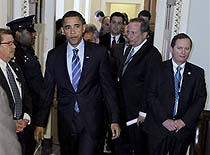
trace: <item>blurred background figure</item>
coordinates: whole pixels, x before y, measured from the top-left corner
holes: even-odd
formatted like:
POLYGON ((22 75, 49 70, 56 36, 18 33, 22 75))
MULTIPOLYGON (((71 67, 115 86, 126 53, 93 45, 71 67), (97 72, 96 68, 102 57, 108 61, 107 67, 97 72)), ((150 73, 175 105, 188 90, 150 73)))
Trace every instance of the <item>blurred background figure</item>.
POLYGON ((112 47, 113 47, 117 44, 126 42, 125 41, 124 38, 122 34, 122 30, 124 23, 124 15, 122 13, 118 12, 115 12, 111 14, 110 19, 110 32, 102 36, 100 36, 100 44, 104 45, 109 50, 109 54, 111 55, 111 51, 112 47))
POLYGON ((129 22, 129 18, 127 14, 128 13, 121 13, 123 14, 125 18, 124 23, 124 25, 122 29, 122 33, 125 40, 125 43, 128 43, 127 34, 127 29, 129 22))
POLYGON ((105 15, 103 11, 99 10, 97 10, 96 12, 95 10, 94 16, 96 21, 100 23, 99 33, 102 33, 103 31, 102 25, 102 21, 105 15))
MULTIPOLYGON (((145 21, 150 22, 151 16, 150 12, 146 10, 143 10, 139 12, 138 17, 139 18, 143 18, 145 21)), ((147 40, 152 44, 154 43, 154 32, 150 29, 149 31, 147 40)))
POLYGON ((56 47, 66 42, 66 38, 63 32, 62 21, 62 19, 58 19, 56 22, 56 30, 55 43, 55 47, 56 47))
POLYGON ((85 30, 83 36, 84 40, 91 42, 98 43, 99 43, 99 33, 95 25, 93 24, 86 24, 85 26, 85 30))
POLYGON ((103 31, 99 33, 99 36, 101 36, 110 32, 110 16, 105 16, 102 20, 102 27, 103 31))

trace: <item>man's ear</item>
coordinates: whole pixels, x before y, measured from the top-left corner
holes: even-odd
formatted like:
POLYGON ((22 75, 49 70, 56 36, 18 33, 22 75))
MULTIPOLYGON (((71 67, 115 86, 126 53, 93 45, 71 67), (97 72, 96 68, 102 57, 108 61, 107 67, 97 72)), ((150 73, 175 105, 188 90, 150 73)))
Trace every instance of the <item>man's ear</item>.
POLYGON ((85 31, 86 24, 83 24, 83 35, 85 31))
POLYGON ((16 31, 15 34, 15 40, 19 41, 22 34, 20 31, 16 31))

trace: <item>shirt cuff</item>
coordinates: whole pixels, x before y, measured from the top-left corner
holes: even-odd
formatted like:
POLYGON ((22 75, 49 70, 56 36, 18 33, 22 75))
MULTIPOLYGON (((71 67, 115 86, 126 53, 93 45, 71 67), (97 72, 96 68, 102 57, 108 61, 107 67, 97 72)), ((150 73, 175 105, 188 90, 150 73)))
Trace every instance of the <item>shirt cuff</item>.
POLYGON ((141 116, 145 118, 147 114, 148 113, 141 112, 140 110, 139 115, 140 116, 141 116))
POLYGON ((30 116, 26 113, 24 113, 23 119, 25 119, 29 120, 28 125, 30 125, 31 121, 31 120, 30 116))

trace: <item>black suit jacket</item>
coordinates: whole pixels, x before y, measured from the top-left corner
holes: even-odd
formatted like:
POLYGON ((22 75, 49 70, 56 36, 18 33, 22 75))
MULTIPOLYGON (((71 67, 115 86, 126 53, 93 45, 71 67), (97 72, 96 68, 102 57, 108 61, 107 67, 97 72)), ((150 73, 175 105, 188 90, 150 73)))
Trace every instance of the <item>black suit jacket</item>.
MULTIPOLYGON (((139 116, 138 115, 139 111, 146 112, 147 112, 147 107, 145 103, 145 92, 148 82, 148 78, 152 68, 156 65, 161 63, 162 59, 160 54, 158 50, 152 45, 147 42, 143 44, 143 46, 137 52, 133 57, 133 58, 129 63, 123 75, 122 74, 124 63, 129 52, 129 50, 127 50, 124 56, 121 55, 123 55, 124 47, 125 46, 121 45, 120 48, 116 48, 116 50, 118 49, 121 51, 114 51, 114 53, 118 53, 116 57, 123 60, 118 60, 117 63, 119 66, 118 72, 119 76, 119 86, 121 91, 120 95, 121 101, 122 111, 125 111, 124 117, 126 120, 130 120, 135 118, 139 116)), ((127 48, 130 49, 132 48, 130 47, 127 48)))
POLYGON ((48 54, 46 65, 45 78, 45 86, 43 94, 44 100, 37 122, 37 126, 44 126, 46 125, 50 107, 52 101, 55 83, 57 86, 58 114, 58 118, 65 128, 71 128, 72 120, 72 116, 74 109, 74 105, 77 98, 80 110, 81 116, 85 123, 84 124, 85 128, 90 132, 92 136, 97 136, 101 132, 100 129, 102 126, 104 113, 103 104, 103 98, 105 97, 106 102, 110 116, 111 122, 119 122, 119 116, 114 82, 111 76, 111 71, 109 67, 108 57, 107 50, 103 46, 99 45, 93 43, 85 42, 84 53, 84 59, 82 71, 77 92, 75 92, 70 81, 69 75, 67 69, 67 62, 66 58, 67 48, 67 44, 64 44, 56 48, 51 50, 48 54))
MULTIPOLYGON (((12 61, 9 62, 9 63, 13 70, 16 74, 18 78, 18 80, 16 81, 20 82, 22 93, 22 104, 23 109, 22 112, 22 116, 25 113, 29 114, 31 116, 32 109, 32 105, 30 95, 29 97, 27 86, 26 88, 25 80, 23 76, 22 72, 18 65, 12 61)), ((7 95, 9 102, 10 109, 12 110, 14 117, 14 111, 15 105, 11 91, 8 83, 1 69, 0 70, 0 84, 5 91, 7 95)))
MULTIPOLYGON (((110 41, 111 43, 111 34, 109 33, 106 34, 100 37, 100 44, 104 45, 111 53, 110 41)), ((118 44, 119 43, 124 43, 125 41, 125 40, 122 34, 121 34, 119 38, 118 44)))
MULTIPOLYGON (((163 63, 160 67, 155 68, 151 77, 150 84, 148 90, 147 102, 149 106, 149 111, 145 121, 144 127, 146 132, 153 135, 160 137, 164 137, 169 134, 175 134, 175 132, 170 132, 161 124, 167 119, 173 119, 174 95, 174 78, 172 60, 168 60, 163 63)), ((176 135, 178 138, 183 139, 185 137, 190 135, 195 127, 198 118, 205 105, 206 97, 207 96, 204 75, 204 70, 190 63, 186 62, 183 77, 180 94, 178 107, 177 118, 175 119, 182 119, 186 125, 186 126, 177 132, 176 135)))

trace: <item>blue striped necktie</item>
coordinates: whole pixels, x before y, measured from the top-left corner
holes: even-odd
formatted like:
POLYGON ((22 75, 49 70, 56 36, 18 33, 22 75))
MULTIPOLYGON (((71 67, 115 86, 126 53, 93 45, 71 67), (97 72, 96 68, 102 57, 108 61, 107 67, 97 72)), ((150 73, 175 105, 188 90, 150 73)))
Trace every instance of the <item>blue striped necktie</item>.
POLYGON ((180 89, 181 77, 181 73, 180 72, 182 68, 179 66, 176 68, 176 72, 174 78, 175 93, 175 100, 173 112, 173 117, 175 117, 177 113, 178 108, 179 94, 180 89))
MULTIPOLYGON (((76 92, 78 87, 79 81, 81 74, 81 67, 80 60, 78 55, 78 51, 80 51, 76 48, 71 51, 73 51, 72 64, 72 84, 75 91, 76 92)), ((77 100, 75 103, 74 109, 78 114, 80 111, 79 106, 77 100)))
MULTIPOLYGON (((122 75, 124 75, 124 73, 129 63, 132 59, 134 54, 134 48, 132 48, 129 53, 123 65, 122 75)), ((127 48, 129 48, 128 46, 127 48)))
POLYGON ((22 100, 20 96, 20 93, 17 86, 14 76, 9 66, 8 65, 7 63, 6 69, 8 80, 13 93, 14 98, 15 108, 14 113, 15 111, 15 117, 16 119, 20 119, 20 118, 22 114, 22 100))

